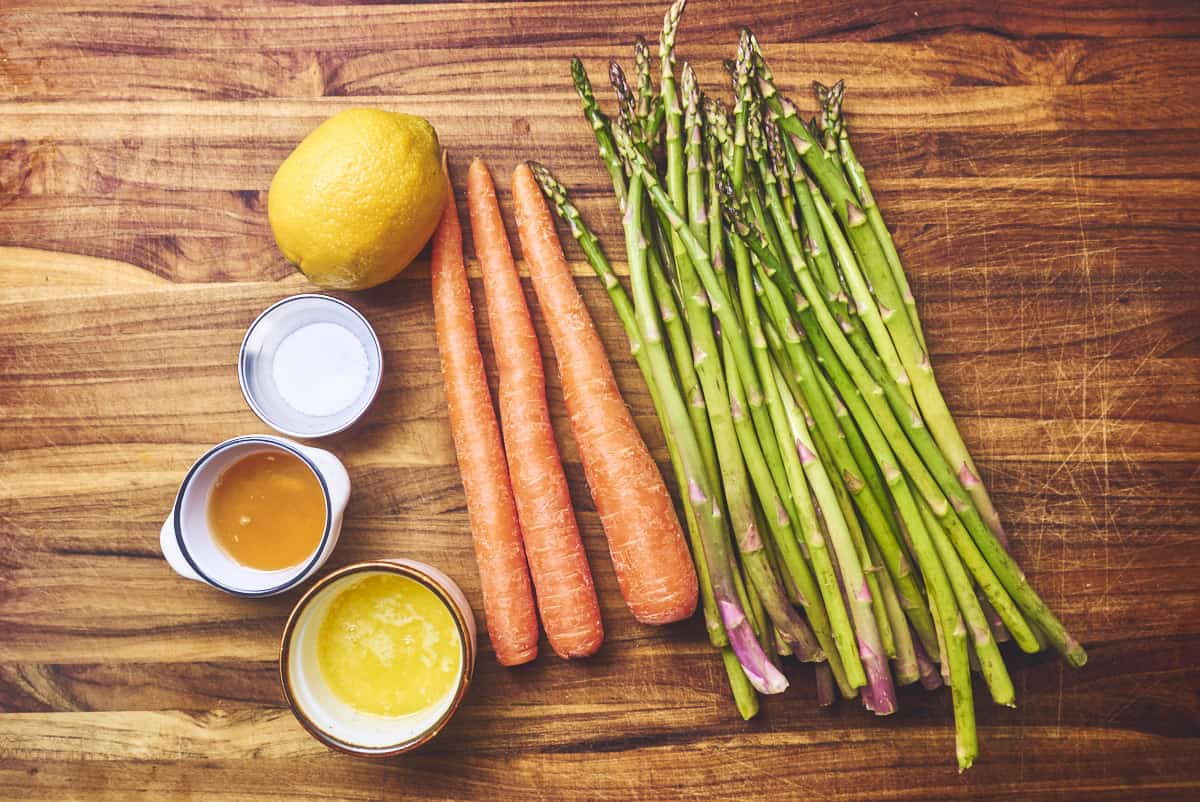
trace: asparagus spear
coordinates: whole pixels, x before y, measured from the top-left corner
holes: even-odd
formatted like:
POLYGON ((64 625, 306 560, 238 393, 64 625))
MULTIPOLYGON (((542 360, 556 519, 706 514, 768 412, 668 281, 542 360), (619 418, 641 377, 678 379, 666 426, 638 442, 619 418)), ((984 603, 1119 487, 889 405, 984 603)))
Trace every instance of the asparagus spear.
POLYGON ((840 80, 831 87, 827 87, 815 80, 812 85, 814 92, 821 110, 817 127, 821 134, 821 144, 825 151, 832 156, 838 156, 838 131, 841 114, 841 106, 844 96, 844 82, 840 80))
POLYGON ((890 232, 883 220, 866 178, 865 170, 853 151, 844 117, 840 111, 844 90, 844 82, 839 80, 832 89, 827 89, 818 83, 814 83, 814 89, 823 108, 823 117, 828 118, 828 136, 835 136, 836 152, 862 209, 867 216, 868 222, 883 248, 894 282, 901 292, 907 314, 923 347, 925 340, 912 292, 890 232), (822 98, 831 99, 836 91, 836 103, 831 103, 822 98))
MULTIPOLYGON (((755 524, 753 499, 749 491, 744 460, 732 425, 727 391, 711 320, 708 299, 689 259, 676 255, 676 263, 685 306, 685 317, 692 345, 692 359, 699 378, 716 447, 717 459, 730 521, 746 575, 772 621, 786 637, 789 647, 802 660, 820 659, 821 651, 812 633, 788 602, 781 584, 771 571, 760 535, 755 524)), ((694 73, 685 64, 683 93, 688 112, 688 181, 691 197, 689 208, 699 217, 688 230, 689 237, 697 243, 708 238, 702 177, 699 173, 701 140, 698 121, 699 99, 694 73)), ((664 88, 664 97, 668 97, 668 132, 675 123, 671 115, 673 88, 664 88)))
MULTIPOLYGON (((826 462, 834 466, 840 474, 852 477, 859 490, 865 485, 859 478, 859 470, 827 398, 821 389, 817 371, 805 356, 792 327, 786 321, 779 324, 784 327, 784 342, 803 395, 816 419, 817 428, 832 455, 826 462)), ((773 182, 764 179, 767 207, 775 217, 783 234, 783 247, 792 262, 793 271, 808 268, 794 235, 784 219, 785 212, 773 182)), ((868 571, 867 579, 880 628, 881 640, 887 645, 887 633, 892 632, 887 615, 887 606, 899 607, 899 599, 884 600, 884 590, 876 576, 868 571)), ((903 659, 899 664, 901 682, 916 680, 915 656, 905 626, 897 630, 902 642, 903 659)), ((875 525, 881 528, 878 536, 885 537, 889 531, 883 526, 883 518, 870 495, 858 495, 858 499, 875 525)), ((870 564, 869 550, 860 532, 856 534, 857 524, 851 508, 847 521, 861 559, 870 564)), ((764 151, 760 147, 751 154, 764 177, 773 174, 773 167, 764 151)), ((898 578, 906 582, 906 590, 911 596, 916 594, 915 582, 897 559, 895 566, 898 578)), ((781 303, 777 310, 777 321, 787 314, 781 303)), ((927 626, 929 622, 919 614, 915 620, 920 626, 927 626)), ((895 653, 897 644, 893 644, 888 654, 895 653)))
POLYGON ((658 133, 654 130, 653 113, 655 97, 651 73, 650 52, 646 40, 640 34, 635 40, 633 48, 637 89, 636 111, 639 122, 639 126, 643 133, 643 141, 649 145, 656 141, 658 133))
POLYGON ((850 245, 838 224, 832 210, 817 186, 808 181, 802 189, 816 214, 818 223, 832 251, 854 304, 854 312, 862 322, 868 333, 877 353, 903 395, 907 404, 912 407, 915 402, 908 377, 875 300, 859 267, 859 263, 850 245))
MULTIPOLYGON (((831 379, 841 390, 873 451, 912 542, 917 559, 930 591, 929 598, 942 645, 940 651, 948 680, 951 685, 956 725, 956 748, 960 770, 969 767, 977 753, 977 740, 965 628, 946 573, 902 472, 898 468, 887 438, 882 431, 826 339, 823 329, 816 325, 812 308, 804 305, 800 310, 800 316, 823 363, 831 372, 831 379)), ((722 207, 737 239, 754 241, 747 222, 730 203, 722 207)), ((766 246, 756 242, 755 253, 766 254, 766 246)), ((825 322, 832 324, 832 316, 825 322)))
MULTIPOLYGON (((797 150, 813 178, 827 197, 848 235, 880 306, 880 311, 910 381, 925 424, 954 472, 956 483, 972 492, 972 496, 982 498, 980 478, 970 467, 973 463, 934 377, 928 353, 921 345, 909 319, 883 250, 841 168, 819 145, 812 133, 798 120, 791 102, 785 104, 769 81, 763 81, 763 96, 782 130, 794 137, 797 150)), ((1059 636, 1066 632, 1057 632, 1049 636, 1073 664, 1086 658, 1077 644, 1059 636)), ((995 535, 988 526, 988 536, 995 542, 995 535)), ((992 551, 981 542, 979 547, 992 551)))
POLYGON ((686 191, 689 225, 694 236, 703 244, 711 259, 707 214, 707 203, 705 190, 704 151, 701 127, 700 92, 694 71, 689 63, 685 62, 681 71, 681 92, 684 104, 684 127, 686 167, 686 191))
MULTIPOLYGON (((614 133, 618 148, 629 164, 635 175, 643 181, 653 203, 665 213, 672 227, 685 247, 708 296, 710 308, 720 322, 722 330, 729 338, 738 372, 749 395, 752 389, 761 395, 767 376, 756 373, 744 333, 727 296, 721 288, 702 246, 692 234, 678 208, 667 194, 647 160, 634 148, 628 135, 618 129, 614 133)), ((854 648, 846 649, 839 643, 843 664, 852 685, 861 686, 866 679, 854 648)), ((809 547, 819 579, 832 569, 824 541, 810 537, 809 547)), ((847 551, 846 570, 851 587, 857 588, 862 584, 861 570, 851 548, 847 551)), ((822 588, 827 609, 833 617, 836 606, 824 582, 822 588)), ((843 525, 834 539, 844 551, 848 538, 843 525)), ((872 623, 864 619, 861 623, 869 641, 872 623)), ((789 455, 796 455, 796 448, 784 449, 785 466, 789 455)), ((840 514, 835 511, 825 511, 828 518, 840 519, 840 514)), ((880 708, 886 708, 887 698, 880 698, 880 708)), ((869 614, 869 601, 864 608, 869 614)), ((817 472, 817 466, 812 466, 813 473, 817 472)))
MULTIPOLYGON (((630 130, 635 132, 635 140, 639 149, 648 154, 651 150, 654 139, 650 133, 638 127, 639 115, 637 111, 639 100, 628 84, 623 70, 617 62, 611 61, 609 67, 610 82, 618 99, 619 118, 629 121, 630 130)), ((643 204, 643 229, 653 241, 654 247, 648 251, 649 265, 655 282, 659 283, 659 275, 666 276, 667 271, 662 267, 675 265, 667 235, 668 230, 664 221, 660 221, 657 227, 654 222, 654 212, 647 204, 643 204)), ((611 130, 605 130, 606 134, 611 144, 611 130)), ((711 455, 711 449, 706 449, 706 455, 711 455)), ((676 343, 672 339, 672 348, 676 347, 676 343)), ((606 129, 611 128, 605 120, 606 129)))
MULTIPOLYGON (((1031 617, 1050 642, 1076 667, 1086 663, 1086 652, 1066 630, 1028 583, 1020 569, 983 521, 938 445, 933 442, 922 418, 906 405, 896 383, 888 377, 874 352, 855 351, 839 329, 827 335, 838 353, 838 359, 844 361, 881 424, 899 424, 912 443, 894 441, 893 446, 917 487, 958 547, 969 537, 984 556, 991 571, 977 578, 1018 644, 1028 651, 1037 651, 1038 642, 1028 624, 1009 602, 1016 601, 1022 611, 1031 617), (883 407, 892 406, 895 415, 886 415, 878 395, 881 390, 886 397, 883 407), (999 579, 1000 586, 990 582, 991 578, 999 579)), ((782 109, 778 122, 786 131, 788 119, 796 123, 794 109, 786 110, 776 96, 773 102, 782 109)), ((814 175, 824 167, 824 157, 817 154, 815 167, 805 158, 814 175)), ((811 133, 804 129, 804 135, 810 153, 815 143, 811 133)), ((861 249, 856 253, 863 262, 867 261, 861 249)), ((821 321, 821 305, 816 318, 821 321)), ((905 368, 912 375, 911 365, 905 368)))

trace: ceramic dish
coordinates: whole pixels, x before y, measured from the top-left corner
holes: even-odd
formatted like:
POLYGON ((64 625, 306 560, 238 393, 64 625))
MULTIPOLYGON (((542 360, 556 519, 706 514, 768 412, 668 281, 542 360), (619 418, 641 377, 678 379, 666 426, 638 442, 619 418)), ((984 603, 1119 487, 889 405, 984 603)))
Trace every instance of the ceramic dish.
POLYGON ((417 749, 438 734, 454 714, 466 693, 474 674, 477 645, 475 620, 466 598, 456 583, 441 571, 427 564, 407 559, 394 559, 353 564, 333 572, 312 586, 295 607, 284 630, 280 655, 280 674, 288 703, 300 723, 317 739, 331 748, 353 755, 377 758, 394 756, 417 749), (444 698, 426 710, 403 717, 384 717, 358 711, 337 698, 323 679, 317 653, 317 634, 334 598, 356 582, 377 573, 391 573, 418 581, 433 591, 446 605, 454 617, 462 647, 458 681, 444 698))

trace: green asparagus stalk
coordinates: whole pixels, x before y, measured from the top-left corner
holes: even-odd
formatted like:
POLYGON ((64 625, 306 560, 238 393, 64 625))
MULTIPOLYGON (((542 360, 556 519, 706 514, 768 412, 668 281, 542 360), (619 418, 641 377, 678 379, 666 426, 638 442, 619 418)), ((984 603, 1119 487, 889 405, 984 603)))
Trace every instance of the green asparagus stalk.
POLYGON ((705 216, 707 223, 708 252, 715 272, 722 288, 727 294, 731 294, 727 265, 724 230, 720 210, 720 200, 717 188, 717 170, 721 157, 721 145, 716 133, 711 129, 715 121, 726 122, 723 110, 710 100, 705 97, 697 126, 704 129, 704 143, 703 154, 705 170, 705 194, 707 205, 705 211, 705 216), (708 128, 699 124, 700 119, 704 121, 708 128))
POLYGON ((733 570, 733 575, 739 601, 746 614, 750 627, 763 650, 769 657, 773 654, 772 644, 767 639, 764 624, 766 617, 759 598, 751 586, 746 574, 744 563, 734 557, 733 570))
POLYGON ((813 89, 821 111, 818 122, 818 126, 821 136, 821 144, 825 151, 832 156, 838 156, 838 132, 841 115, 841 107, 844 96, 844 82, 840 79, 831 87, 827 87, 817 81, 813 81, 813 89))
POLYGON ((1015 706, 1015 693, 1009 676, 991 630, 981 608, 970 578, 957 556, 953 545, 925 501, 918 497, 918 504, 927 530, 930 534, 944 566, 959 607, 963 614, 970 638, 980 663, 981 669, 994 701, 1005 706, 1015 706))
MULTIPOLYGON (((1038 647, 1037 640, 1021 612, 1030 616, 1052 644, 1075 666, 1086 663, 1086 652, 1066 630, 1028 583, 1018 566, 982 520, 937 444, 932 439, 920 416, 905 404, 901 392, 873 352, 858 351, 857 356, 841 330, 827 334, 839 357, 846 364, 881 423, 894 430, 893 424, 899 424, 912 443, 894 440, 892 444, 902 463, 942 524, 958 546, 969 537, 984 556, 991 570, 976 577, 1016 641, 1024 650, 1035 651, 1038 647), (895 415, 887 415, 880 405, 894 407, 895 415), (879 397, 880 391, 886 395, 886 404, 879 397), (1020 607, 1020 612, 1011 604, 1014 600, 1020 607), (999 586, 989 579, 999 579, 999 586)), ((821 304, 816 318, 824 325, 820 311, 829 312, 821 304)), ((815 143, 806 128, 810 153, 815 143)), ((780 117, 780 125, 786 129, 787 115, 780 117)), ((834 325, 831 314, 827 323, 834 325)), ((790 119, 796 120, 792 109, 790 119)), ((905 368, 912 375, 911 366, 905 368)))
POLYGON ((704 170, 704 150, 700 104, 700 92, 694 71, 689 63, 685 62, 682 68, 680 89, 684 106, 684 128, 686 168, 686 191, 689 225, 694 236, 703 244, 711 259, 707 214, 706 181, 704 170))
POLYGON ((915 401, 908 377, 875 301, 860 268, 850 244, 845 237, 822 193, 813 183, 807 182, 803 190, 816 213, 820 227, 832 251, 854 304, 854 312, 863 323, 878 355, 904 396, 905 402, 910 406, 915 406, 915 401))
MULTIPOLYGON (((864 486, 858 477, 859 469, 838 425, 836 416, 820 386, 817 372, 805 357, 790 322, 784 321, 780 324, 785 330, 785 346, 791 350, 791 367, 797 371, 804 398, 816 417, 818 431, 834 454, 826 462, 835 466, 840 474, 852 476, 859 490, 864 486)), ((783 247, 792 262, 793 270, 808 269, 799 245, 785 219, 785 213, 774 182, 765 179, 774 173, 767 152, 760 148, 752 148, 754 161, 763 175, 767 207, 776 219, 783 234, 783 247)), ((868 571, 866 577, 880 630, 881 640, 886 648, 889 639, 885 633, 894 632, 887 615, 888 604, 883 597, 883 589, 877 577, 868 571)), ((906 627, 899 628, 899 635, 903 640, 903 660, 898 663, 902 683, 915 680, 917 675, 915 657, 906 627)), ((856 536, 857 521, 851 509, 846 519, 860 559, 871 561, 865 539, 859 531, 856 536)), ((867 503, 874 501, 868 496, 859 496, 860 501, 867 505, 875 523, 881 523, 881 515, 867 503)), ((896 568, 902 577, 907 573, 911 582, 911 572, 898 562, 896 568)), ((786 310, 778 308, 777 319, 786 317, 786 310)), ((897 644, 893 643, 887 653, 895 654, 897 644)), ((898 599, 891 599, 891 606, 899 607, 898 599)), ((924 617, 918 617, 918 623, 925 625, 924 617)), ((915 588, 910 584, 907 589, 914 594, 915 588)))
MULTIPOLYGON (((894 281, 901 292, 909 319, 923 347, 925 341, 913 294, 890 232, 885 224, 866 177, 865 170, 853 150, 845 121, 841 114, 839 97, 836 119, 833 123, 836 130, 838 153, 845 172, 873 231, 882 246, 894 281)), ((836 87, 843 86, 840 80, 836 87)))
POLYGON ((620 210, 624 212, 626 206, 627 190, 625 174, 611 136, 608 120, 600 110, 595 99, 591 83, 583 64, 579 58, 573 58, 571 62, 571 71, 574 84, 581 101, 583 112, 591 127, 598 146, 601 158, 610 177, 620 210))
MULTIPOLYGON (((954 552, 963 557, 986 591, 989 586, 1002 598, 1007 599, 992 577, 990 583, 986 578, 991 573, 964 532, 950 531, 953 547, 942 538, 943 532, 941 526, 931 535, 958 598, 958 604, 965 613, 981 661, 988 663, 984 672, 995 702, 1007 705, 1012 704, 1013 693, 1010 681, 992 635, 973 592, 967 594, 967 598, 961 598, 962 580, 966 580, 966 587, 970 590, 970 580, 954 552), (943 547, 949 548, 949 557, 943 547)), ((828 338, 841 337, 842 333, 833 322, 815 285, 810 272, 802 259, 795 263, 797 275, 802 283, 804 293, 816 314, 821 332, 828 338)), ((909 445, 902 435, 894 438, 900 447, 909 445)), ((755 250, 761 249, 763 257, 771 258, 766 248, 759 244, 755 250)), ((783 302, 776 294, 775 307, 783 302)), ((789 249, 793 254, 797 248, 793 243, 789 249)), ((958 519, 950 515, 954 523, 958 523, 958 519)), ((768 298, 773 294, 768 286, 768 298)))
POLYGON ((637 92, 636 112, 640 129, 643 134, 643 142, 650 145, 657 139, 653 119, 655 95, 651 73, 651 58, 649 48, 645 39, 639 35, 635 40, 633 47, 637 92))
MULTIPOLYGON (((765 186, 768 182, 774 186, 775 180, 773 175, 768 177, 747 169, 742 195, 749 204, 754 222, 763 233, 769 248, 779 261, 786 266, 786 259, 778 223, 765 209, 764 194, 774 188, 765 186)), ((757 101, 753 101, 748 104, 747 123, 748 127, 747 144, 747 154, 748 162, 753 162, 758 154, 765 151, 765 142, 763 138, 761 109, 757 101)))
MULTIPOLYGON (((915 639, 898 593, 888 571, 880 570, 878 574, 887 619, 892 630, 895 643, 895 676, 898 684, 907 685, 917 681, 922 677, 917 652, 919 644, 915 639)), ((868 536, 866 543, 871 562, 878 566, 883 566, 883 558, 876 541, 868 536)))
MULTIPOLYGON (((888 441, 828 343, 821 328, 812 320, 814 313, 807 305, 799 312, 807 330, 813 332, 812 341, 824 365, 831 370, 831 380, 839 386, 875 455, 910 537, 919 564, 928 584, 935 622, 942 641, 940 650, 952 693, 956 726, 956 749, 960 770, 969 767, 977 754, 977 740, 965 627, 946 573, 902 472, 898 469, 888 441)), ((735 239, 753 238, 745 220, 735 208, 728 204, 722 208, 734 228, 735 239)), ((767 254, 765 246, 760 243, 753 249, 760 254, 767 254)), ((833 324, 831 315, 826 324, 833 324)))
POLYGON ((724 667, 730 679, 736 708, 743 719, 748 720, 756 716, 760 709, 758 697, 754 688, 749 684, 738 657, 732 648, 726 647, 721 650, 724 667))
MULTIPOLYGON (((926 426, 952 469, 952 477, 959 487, 975 490, 981 485, 977 472, 971 471, 969 454, 937 385, 927 351, 921 346, 907 313, 881 245, 871 228, 841 167, 817 142, 812 133, 796 117, 794 106, 783 101, 772 86, 762 88, 763 95, 782 130, 794 137, 797 151, 814 179, 826 196, 849 237, 862 268, 871 284, 883 318, 909 379, 926 426)), ((1048 622, 1056 630, 1046 634, 1074 665, 1086 660, 1086 655, 1056 621, 1048 622)), ((1036 596, 1030 596, 1006 567, 992 566, 1014 585, 1009 592, 1023 595, 1031 603, 1036 596)), ((997 549, 1003 551, 990 527, 985 526, 988 538, 995 543, 995 548, 980 541, 980 548, 990 554, 997 549)), ((969 520, 964 520, 973 537, 982 537, 969 520)), ((1026 610, 1039 617, 1049 610, 1026 610)))
MULTIPOLYGON (((653 203, 665 213, 672 227, 686 248, 708 297, 711 311, 715 314, 731 344, 737 369, 748 395, 753 391, 762 394, 766 375, 760 376, 755 370, 744 333, 726 295, 720 287, 710 262, 702 247, 692 234, 678 208, 667 194, 650 165, 634 147, 628 135, 618 129, 614 133, 618 148, 632 168, 634 175, 642 179, 653 203)), ((823 540, 809 539, 809 547, 828 610, 836 628, 838 622, 834 619, 835 601, 829 593, 823 577, 826 571, 833 572, 823 540)), ((839 640, 839 649, 850 683, 857 687, 866 682, 856 650, 843 648, 839 640)), ((854 576, 857 560, 847 560, 850 576, 854 576)), ((788 448, 783 451, 785 461, 796 454, 795 448, 788 448)), ((857 589, 861 582, 851 584, 857 589)), ((797 489, 794 480, 791 488, 797 489)), ((857 579, 861 580, 861 568, 857 579)), ((863 627, 870 626, 864 620, 863 627)))
POLYGON ((781 133, 774 123, 762 116, 761 111, 759 116, 762 121, 764 137, 767 151, 775 168, 775 175, 790 228, 794 237, 801 239, 801 230, 799 220, 797 202, 791 189, 793 178, 792 170, 784 155, 785 150, 781 133))
MULTIPOLYGON (((611 61, 609 67, 610 82, 618 99, 619 118, 628 121, 639 150, 646 154, 651 152, 653 139, 648 132, 638 129, 636 121, 640 119, 637 109, 639 100, 629 85, 623 70, 617 62, 611 61)), ((667 234, 669 230, 661 219, 655 226, 654 212, 648 204, 643 204, 643 229, 652 240, 654 247, 648 251, 649 264, 656 281, 659 274, 666 277, 667 271, 664 266, 673 268, 674 260, 667 234)), ((611 127, 605 119, 605 134, 611 144, 611 127)), ((706 449, 706 456, 711 454, 711 449, 706 449)))
MULTIPOLYGON (((767 561, 761 536, 755 525, 753 498, 749 489, 744 460, 732 423, 726 385, 719 352, 713 330, 708 297, 693 268, 692 259, 676 253, 676 262, 696 372, 700 380, 716 448, 718 464, 725 494, 730 523, 746 574, 755 593, 774 624, 783 632, 792 651, 803 660, 818 660, 822 654, 813 634, 787 601, 786 594, 767 561)), ((682 90, 687 110, 688 148, 687 181, 690 198, 688 207, 693 213, 693 223, 686 229, 690 242, 703 243, 700 254, 709 259, 703 249, 708 240, 703 178, 700 171, 702 141, 699 126, 699 94, 694 74, 685 64, 682 90)), ((670 98, 672 89, 664 88, 664 97, 670 98)), ((673 122, 668 115, 669 130, 673 122)))
MULTIPOLYGON (((960 772, 970 767, 978 752, 970 685, 971 681, 969 662, 966 629, 962 616, 956 613, 953 624, 944 614, 938 616, 943 622, 941 630, 944 638, 944 651, 948 656, 949 665, 947 683, 951 686, 956 720, 957 746, 957 756, 960 772), (965 720, 970 715, 969 726, 965 720)), ((938 522, 923 501, 919 508, 925 527, 938 527, 938 522)), ((935 601, 931 597, 931 602, 943 609, 953 603, 940 594, 935 601)))

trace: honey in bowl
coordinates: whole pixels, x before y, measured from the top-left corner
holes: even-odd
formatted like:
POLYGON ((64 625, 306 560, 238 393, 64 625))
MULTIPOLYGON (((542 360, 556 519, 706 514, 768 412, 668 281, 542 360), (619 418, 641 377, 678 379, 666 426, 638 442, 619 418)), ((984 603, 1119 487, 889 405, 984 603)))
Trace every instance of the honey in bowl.
POLYGON ((305 462, 290 452, 279 450, 257 452, 241 458, 225 469, 214 484, 208 499, 208 520, 215 542, 231 559, 248 568, 269 571, 292 568, 310 557, 318 547, 324 532, 326 516, 325 496, 317 477, 305 462))
POLYGON ((358 712, 385 717, 409 716, 442 706, 457 688, 462 669, 463 646, 457 622, 443 599, 422 582, 393 573, 372 573, 341 591, 331 602, 317 634, 317 656, 322 678, 337 698, 358 712))

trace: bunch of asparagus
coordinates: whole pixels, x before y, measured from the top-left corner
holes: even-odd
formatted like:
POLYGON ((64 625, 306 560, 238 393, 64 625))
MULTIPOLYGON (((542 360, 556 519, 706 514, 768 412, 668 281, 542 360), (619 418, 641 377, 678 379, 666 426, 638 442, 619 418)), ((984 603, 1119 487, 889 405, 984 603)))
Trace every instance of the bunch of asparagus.
POLYGON ((778 665, 784 654, 815 664, 819 702, 859 695, 867 708, 882 716, 897 710, 895 685, 951 686, 959 768, 969 767, 978 753, 970 673, 977 669, 996 704, 1014 705, 1014 688, 997 643, 1011 638, 1026 653, 1053 646, 1075 667, 1086 663, 1085 651, 1041 600, 1010 555, 999 519, 934 378, 918 314, 902 264, 851 144, 842 110, 843 84, 815 87, 821 114, 807 124, 778 89, 753 33, 741 30, 736 60, 725 64, 733 80, 733 108, 702 93, 692 68, 684 62, 676 81, 675 37, 686 0, 676 0, 665 16, 659 49, 660 83, 656 94, 645 40, 634 43, 635 85, 614 61, 609 70, 619 109, 615 122, 600 111, 582 62, 572 61, 572 76, 622 212, 632 301, 564 188, 543 165, 531 164, 542 187, 607 289, 658 413, 680 492, 699 576, 709 639, 721 650, 737 707, 746 719, 758 712, 758 695, 782 692, 788 684, 778 665), (666 171, 660 175, 654 156, 661 139, 666 171))

